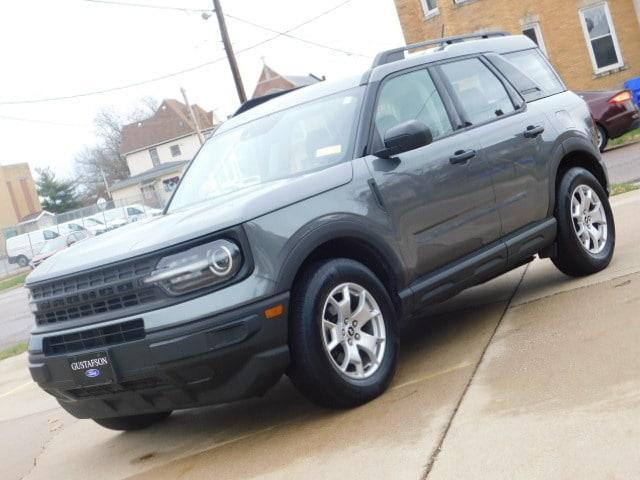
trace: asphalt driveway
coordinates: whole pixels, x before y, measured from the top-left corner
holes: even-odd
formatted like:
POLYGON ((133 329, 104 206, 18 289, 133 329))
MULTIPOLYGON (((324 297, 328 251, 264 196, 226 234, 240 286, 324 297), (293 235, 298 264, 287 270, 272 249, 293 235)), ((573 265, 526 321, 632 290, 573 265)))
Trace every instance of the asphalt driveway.
POLYGON ((285 378, 264 397, 228 405, 178 412, 164 423, 140 432, 116 433, 70 417, 28 379, 25 355, 0 362, 0 447, 4 479, 155 479, 342 479, 346 478, 393 479, 635 478, 640 470, 640 354, 640 251, 636 245, 640 236, 640 192, 634 192, 613 199, 618 225, 617 251, 611 267, 597 275, 577 280, 564 277, 547 261, 538 261, 468 292, 440 306, 405 332, 399 373, 389 392, 368 405, 349 411, 327 411, 307 403, 285 378))

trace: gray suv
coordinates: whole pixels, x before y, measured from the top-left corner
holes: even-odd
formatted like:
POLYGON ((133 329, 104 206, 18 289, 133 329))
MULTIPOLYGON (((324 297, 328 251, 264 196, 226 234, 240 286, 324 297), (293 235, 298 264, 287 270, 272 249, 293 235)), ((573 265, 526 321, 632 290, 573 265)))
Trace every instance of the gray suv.
POLYGON ((406 320, 420 315, 426 307, 531 261, 535 256, 548 257, 566 274, 579 277, 605 269, 613 256, 615 237, 607 174, 597 147, 594 125, 585 101, 567 89, 544 56, 528 38, 495 32, 425 42, 378 54, 371 69, 359 77, 324 83, 251 101, 218 129, 194 158, 163 214, 107 233, 46 260, 26 281, 36 322, 29 344, 29 365, 33 379, 75 417, 92 419, 109 429, 140 429, 168 416, 173 410, 261 395, 286 373, 305 396, 322 405, 346 409, 382 395, 395 374, 399 349, 398 330, 406 320))

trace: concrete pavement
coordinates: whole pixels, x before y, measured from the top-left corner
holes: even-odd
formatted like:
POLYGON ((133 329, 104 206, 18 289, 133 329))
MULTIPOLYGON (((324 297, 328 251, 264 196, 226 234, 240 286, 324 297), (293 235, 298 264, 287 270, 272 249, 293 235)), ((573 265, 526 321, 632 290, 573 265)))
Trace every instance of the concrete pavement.
POLYGON ((0 362, 0 446, 3 478, 12 479, 185 479, 368 478, 372 479, 561 478, 635 478, 640 468, 640 386, 638 345, 640 340, 640 250, 637 245, 640 238, 640 192, 634 192, 613 199, 618 226, 616 255, 609 269, 591 277, 575 280, 558 273, 549 261, 538 261, 465 293, 433 309, 428 320, 413 324, 404 335, 400 369, 390 391, 374 402, 354 410, 335 412, 318 408, 305 401, 285 379, 263 398, 177 413, 166 422, 144 431, 119 434, 70 417, 28 380, 25 355, 0 362))

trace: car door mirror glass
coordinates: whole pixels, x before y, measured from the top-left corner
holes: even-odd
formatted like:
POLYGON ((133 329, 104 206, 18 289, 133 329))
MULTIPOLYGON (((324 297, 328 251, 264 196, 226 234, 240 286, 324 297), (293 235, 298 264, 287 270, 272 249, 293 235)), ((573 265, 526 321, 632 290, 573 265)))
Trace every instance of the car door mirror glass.
POLYGON ((415 120, 410 120, 399 124, 387 130, 384 136, 384 148, 374 154, 382 158, 388 158, 392 156, 428 145, 433 142, 433 136, 431 130, 422 122, 415 120))

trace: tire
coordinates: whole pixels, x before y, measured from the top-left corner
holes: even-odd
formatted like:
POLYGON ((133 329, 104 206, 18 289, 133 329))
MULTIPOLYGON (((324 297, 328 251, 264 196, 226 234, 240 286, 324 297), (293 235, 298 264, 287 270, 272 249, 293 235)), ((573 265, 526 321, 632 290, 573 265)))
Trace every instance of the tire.
POLYGON ((590 172, 582 168, 571 168, 563 176, 558 187, 555 215, 558 224, 557 243, 557 255, 551 258, 556 267, 565 274, 578 277, 595 273, 607 268, 612 258, 615 247, 615 223, 613 214, 607 194, 602 186, 590 172), (590 203, 584 211, 581 206, 583 198, 587 197, 588 190, 592 191, 590 203), (588 232, 598 233, 600 237, 592 235, 588 232), (604 227, 601 219, 607 220, 604 227), (598 208, 597 204, 601 205, 602 209, 598 208))
POLYGON ((17 263, 19 267, 23 268, 29 265, 29 261, 25 256, 21 255, 17 258, 17 263))
POLYGON ((346 408, 358 406, 376 398, 386 390, 395 374, 399 348, 396 330, 396 312, 388 293, 378 278, 365 265, 349 259, 333 259, 312 265, 303 272, 293 292, 289 332, 290 337, 291 363, 287 373, 299 391, 314 403, 331 408, 346 408), (349 309, 344 301, 345 285, 349 293, 349 309), (322 317, 335 324, 335 328, 322 321, 322 317), (337 303, 344 304, 341 315, 337 303), (344 324, 343 317, 348 317, 348 325, 344 324))
POLYGON ((597 130, 598 134, 598 148, 601 153, 605 150, 609 140, 609 138, 606 132, 602 126, 600 125, 596 125, 597 130))
POLYGON ((170 416, 172 411, 165 412, 118 417, 99 419, 93 419, 96 423, 108 429, 120 431, 130 431, 141 430, 166 419, 170 416))

